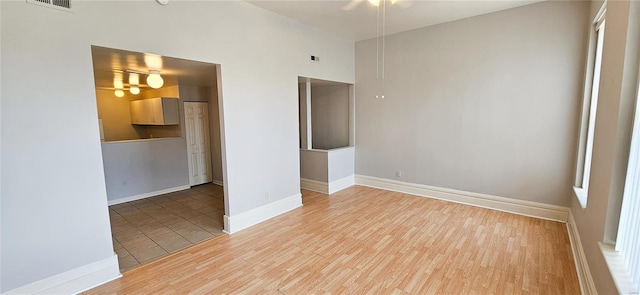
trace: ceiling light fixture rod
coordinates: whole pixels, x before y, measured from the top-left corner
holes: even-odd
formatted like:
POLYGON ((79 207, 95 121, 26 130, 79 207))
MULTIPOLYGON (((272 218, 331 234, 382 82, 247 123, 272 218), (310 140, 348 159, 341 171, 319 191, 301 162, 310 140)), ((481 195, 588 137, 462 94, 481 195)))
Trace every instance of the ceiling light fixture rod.
POLYGON ((382 0, 383 4, 382 31, 382 72, 381 74, 383 81, 385 77, 385 44, 386 34, 385 30, 386 24, 386 0, 382 0))
POLYGON ((113 72, 117 72, 122 73, 132 74, 147 75, 147 73, 139 71, 130 70, 124 69, 113 69, 113 72))
MULTIPOLYGON (((376 79, 385 79, 385 68, 386 64, 385 61, 386 39, 386 2, 389 0, 381 0, 379 1, 369 1, 375 4, 377 10, 376 29, 376 79)), ((392 1, 393 4, 396 1, 392 1)))
POLYGON ((377 30, 376 35, 376 79, 379 79, 379 61, 380 59, 379 54, 380 44, 379 46, 380 32, 380 6, 376 5, 377 12, 376 27, 377 30))

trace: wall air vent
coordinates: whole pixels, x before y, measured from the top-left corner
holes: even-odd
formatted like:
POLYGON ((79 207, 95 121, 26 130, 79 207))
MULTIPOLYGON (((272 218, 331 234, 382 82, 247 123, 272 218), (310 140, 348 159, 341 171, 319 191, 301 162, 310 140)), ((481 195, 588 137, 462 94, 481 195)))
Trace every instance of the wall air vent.
POLYGON ((41 6, 69 12, 71 12, 71 0, 26 0, 27 3, 33 4, 41 6))

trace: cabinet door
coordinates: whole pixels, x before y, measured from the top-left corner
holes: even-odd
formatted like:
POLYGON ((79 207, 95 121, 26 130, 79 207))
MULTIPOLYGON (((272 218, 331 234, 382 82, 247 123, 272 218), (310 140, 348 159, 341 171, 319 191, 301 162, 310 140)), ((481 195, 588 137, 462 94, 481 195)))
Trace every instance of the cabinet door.
POLYGON ((163 125, 179 125, 179 114, 178 99, 172 98, 162 98, 162 105, 163 125))
POLYGON ((174 98, 154 98, 152 99, 148 99, 138 100, 130 102, 131 124, 146 125, 179 125, 179 113, 178 100, 174 98))
POLYGON ((150 100, 142 100, 143 112, 143 124, 150 125, 155 125, 155 121, 152 103, 150 100))
POLYGON ((142 120, 142 101, 131 101, 130 104, 130 112, 131 124, 141 124, 142 120))
POLYGON ((149 107, 150 121, 152 125, 164 125, 163 112, 162 102, 162 98, 155 98, 153 99, 148 99, 149 107))
POLYGON ((131 124, 146 125, 150 125, 154 124, 154 120, 152 106, 149 100, 138 100, 130 102, 130 106, 131 124))

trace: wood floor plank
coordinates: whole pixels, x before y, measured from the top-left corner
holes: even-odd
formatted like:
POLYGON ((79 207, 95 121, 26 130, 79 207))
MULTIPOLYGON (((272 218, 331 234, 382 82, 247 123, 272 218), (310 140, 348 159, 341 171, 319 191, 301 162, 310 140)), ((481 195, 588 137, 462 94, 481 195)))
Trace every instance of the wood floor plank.
POLYGON ((122 278, 85 292, 91 294, 308 294, 314 293, 357 294, 580 294, 567 231, 564 224, 432 199, 364 187, 356 186, 329 196, 303 190, 304 206, 235 234, 219 236, 151 263, 126 272, 122 278))

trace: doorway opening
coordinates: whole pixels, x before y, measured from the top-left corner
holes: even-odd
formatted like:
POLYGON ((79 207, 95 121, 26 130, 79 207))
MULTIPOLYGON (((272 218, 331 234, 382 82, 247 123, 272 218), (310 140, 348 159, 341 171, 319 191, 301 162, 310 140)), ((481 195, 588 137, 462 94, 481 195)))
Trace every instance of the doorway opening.
POLYGON ((221 141, 220 80, 220 65, 138 52, 95 46, 91 47, 105 179, 114 250, 118 256, 121 270, 126 270, 157 259, 223 233, 223 217, 225 213, 223 178, 223 157, 221 141))

